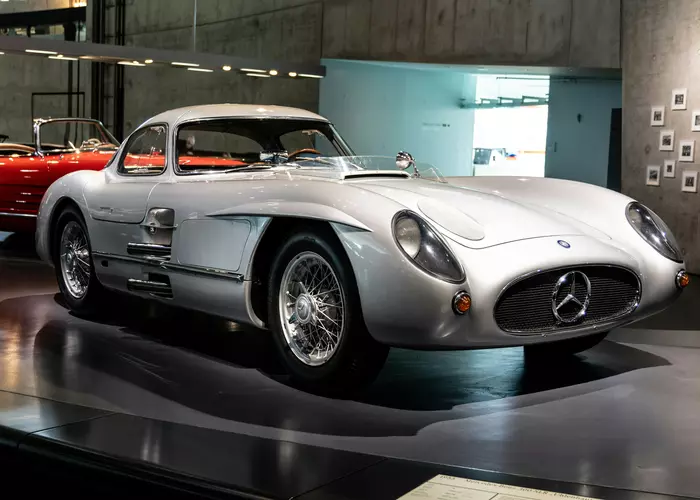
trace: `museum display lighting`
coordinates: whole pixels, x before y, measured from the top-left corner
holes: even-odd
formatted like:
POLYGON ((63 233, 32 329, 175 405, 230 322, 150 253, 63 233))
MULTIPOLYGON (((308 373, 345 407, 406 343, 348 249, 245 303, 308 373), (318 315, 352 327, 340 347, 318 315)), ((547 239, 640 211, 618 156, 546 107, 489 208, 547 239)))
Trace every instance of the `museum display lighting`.
POLYGON ((0 53, 17 55, 62 56, 56 59, 73 60, 77 59, 106 64, 141 67, 145 66, 183 68, 202 68, 209 71, 202 72, 233 72, 249 75, 255 74, 264 77, 298 78, 304 76, 308 78, 323 78, 326 69, 321 65, 291 62, 284 60, 269 60, 253 58, 243 58, 224 55, 143 47, 123 46, 85 42, 75 42, 39 37, 0 37, 0 53))
POLYGON ((57 55, 58 53, 54 51, 43 50, 31 49, 26 49, 25 52, 33 54, 52 55, 57 55))
POLYGON ((199 72, 203 72, 210 73, 214 71, 212 69, 200 68, 189 67, 188 70, 188 71, 199 72))

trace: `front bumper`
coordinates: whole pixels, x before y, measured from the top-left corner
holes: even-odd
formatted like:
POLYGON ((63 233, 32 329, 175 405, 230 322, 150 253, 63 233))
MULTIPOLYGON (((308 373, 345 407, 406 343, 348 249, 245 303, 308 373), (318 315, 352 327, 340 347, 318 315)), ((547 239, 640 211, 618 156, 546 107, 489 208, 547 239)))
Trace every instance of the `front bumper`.
POLYGON ((374 232, 345 232, 336 228, 352 262, 359 288, 364 318, 370 334, 378 341, 389 345, 423 349, 469 349, 517 346, 561 340, 606 331, 638 320, 665 309, 680 294, 675 278, 684 265, 664 259, 650 247, 631 250, 615 243, 586 236, 564 237, 571 244, 568 249, 558 244, 559 237, 534 238, 477 250, 450 243, 455 256, 463 263, 467 276, 465 283, 454 285, 438 280, 424 273, 407 261, 392 241, 384 241, 374 232), (559 268, 574 267, 582 265, 612 265, 626 268, 636 273, 640 280, 642 292, 638 307, 630 314, 618 320, 586 326, 565 328, 544 334, 513 334, 500 330, 494 318, 494 307, 502 291, 524 275, 559 268), (468 292, 473 303, 467 315, 459 316, 452 311, 452 298, 461 290, 468 292))

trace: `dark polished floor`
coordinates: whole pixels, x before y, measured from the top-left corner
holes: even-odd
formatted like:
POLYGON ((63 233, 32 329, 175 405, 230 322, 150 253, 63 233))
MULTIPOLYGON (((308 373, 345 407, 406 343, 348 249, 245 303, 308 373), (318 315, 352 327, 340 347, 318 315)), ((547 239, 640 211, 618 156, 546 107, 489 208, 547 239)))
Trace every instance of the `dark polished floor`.
MULTIPOLYGON (((268 334, 214 318, 132 301, 118 301, 110 313, 97 319, 77 318, 62 306, 51 269, 35 261, 30 240, 0 235, 0 303, 0 415, 0 424, 27 417, 13 410, 35 404, 20 398, 32 395, 52 404, 40 417, 57 424, 73 421, 75 411, 91 423, 88 430, 72 425, 42 432, 41 436, 85 446, 96 443, 118 456, 178 465, 198 443, 216 441, 222 450, 237 449, 251 459, 244 478, 261 473, 256 466, 274 457, 286 474, 272 496, 282 495, 284 487, 301 493, 310 489, 302 474, 287 468, 301 460, 319 472, 314 481, 329 481, 374 464, 381 456, 486 470, 556 481, 681 496, 700 497, 700 350, 676 346, 607 342, 576 358, 537 366, 524 364, 521 349, 438 353, 393 350, 379 380, 365 393, 353 400, 329 399, 303 392, 290 385, 276 362, 268 334), (323 450, 343 451, 332 459, 323 450)), ((677 316, 686 317, 682 330, 700 330, 700 321, 691 302, 684 298, 663 324, 663 316, 647 320, 644 330, 678 328, 677 316)), ((217 478, 233 472, 223 470, 211 473, 217 478)), ((256 482, 270 482, 263 474, 256 482)))

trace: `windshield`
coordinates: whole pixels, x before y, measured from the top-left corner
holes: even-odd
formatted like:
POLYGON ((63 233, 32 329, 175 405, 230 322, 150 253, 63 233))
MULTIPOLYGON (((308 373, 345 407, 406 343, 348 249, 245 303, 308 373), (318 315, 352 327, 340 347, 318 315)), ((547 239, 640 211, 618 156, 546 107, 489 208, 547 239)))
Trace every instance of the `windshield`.
POLYGON ((176 143, 177 165, 180 173, 197 173, 214 170, 225 170, 236 167, 245 167, 265 161, 280 163, 296 160, 304 160, 321 157, 334 157, 351 155, 352 153, 329 123, 324 121, 295 119, 216 119, 185 124, 179 128, 176 143))
POLYGON ((39 149, 45 152, 85 150, 108 149, 116 149, 119 143, 106 129, 97 122, 74 120, 57 120, 41 124, 39 132, 39 149))

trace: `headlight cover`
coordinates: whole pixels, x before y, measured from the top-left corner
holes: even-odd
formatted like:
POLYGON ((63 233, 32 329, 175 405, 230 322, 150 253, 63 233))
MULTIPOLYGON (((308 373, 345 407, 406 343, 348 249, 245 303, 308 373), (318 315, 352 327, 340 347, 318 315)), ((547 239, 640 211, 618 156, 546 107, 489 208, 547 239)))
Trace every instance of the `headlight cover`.
POLYGON ((671 260, 679 263, 683 262, 682 254, 674 237, 669 228, 658 215, 640 203, 633 202, 628 205, 626 212, 627 220, 643 239, 662 255, 671 260))
POLYGON ((446 244, 435 230, 426 222, 415 213, 408 211, 402 211, 395 215, 393 221, 393 233, 397 244, 404 254, 425 272, 444 281, 452 283, 460 283, 464 281, 465 275, 461 266, 446 244))

